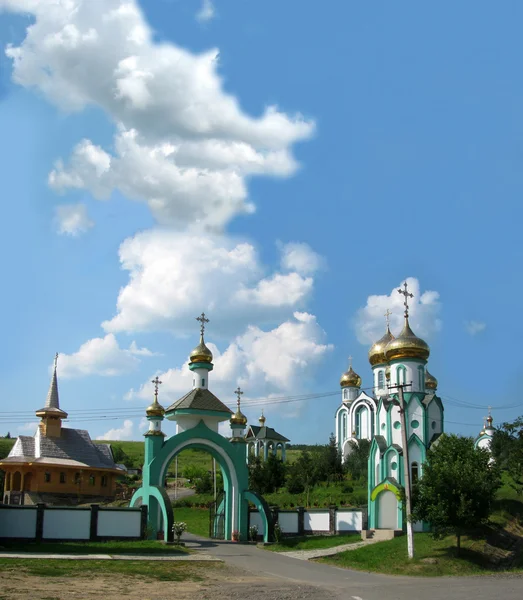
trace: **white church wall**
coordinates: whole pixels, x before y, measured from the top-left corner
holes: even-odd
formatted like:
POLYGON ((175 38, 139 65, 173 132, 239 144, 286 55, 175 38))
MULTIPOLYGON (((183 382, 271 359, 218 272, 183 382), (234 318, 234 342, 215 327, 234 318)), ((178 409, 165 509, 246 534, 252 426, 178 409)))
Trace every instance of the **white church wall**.
POLYGON ((400 363, 395 363, 391 365, 391 385, 398 385, 403 383, 412 384, 408 389, 409 392, 424 392, 424 370, 423 373, 423 380, 421 383, 418 367, 423 366, 418 362, 405 361, 400 363), (398 367, 405 367, 405 381, 397 379, 399 374, 401 377, 398 367))
POLYGON ((433 401, 429 404, 428 413, 429 419, 428 428, 428 432, 429 441, 431 440, 433 435, 437 434, 442 432, 442 416, 440 408, 437 403, 438 402, 433 401))
POLYGON ((0 538, 35 538, 36 534, 36 529, 37 511, 36 507, 11 507, 0 509, 0 538))
POLYGON ((305 531, 329 531, 330 528, 329 523, 329 511, 313 512, 305 511, 304 516, 304 527, 305 531))
POLYGON ((127 510, 105 510, 99 512, 98 516, 97 535, 101 537, 130 537, 139 538, 141 534, 141 512, 138 510, 133 511, 127 510))
POLYGON ((393 450, 387 454, 387 461, 386 465, 387 471, 387 476, 392 477, 399 481, 399 459, 397 455, 393 450))
POLYGON ((401 422, 400 418, 399 407, 394 404, 391 409, 391 422, 392 440, 392 444, 396 444, 402 447, 401 426, 401 422))
POLYGON ((43 530, 43 539, 75 539, 79 540, 84 539, 88 540, 90 536, 91 509, 46 509, 44 513, 43 530))
POLYGON ((408 435, 409 439, 413 433, 417 435, 423 443, 425 440, 425 432, 424 423, 425 413, 418 400, 414 398, 409 402, 408 411, 408 435))

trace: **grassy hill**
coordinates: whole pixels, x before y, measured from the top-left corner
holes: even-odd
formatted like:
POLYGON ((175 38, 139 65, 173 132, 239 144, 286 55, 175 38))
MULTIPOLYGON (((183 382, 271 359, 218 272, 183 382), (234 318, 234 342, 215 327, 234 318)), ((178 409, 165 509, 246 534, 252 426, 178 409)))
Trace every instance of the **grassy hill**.
POLYGON ((5 439, 7 438, 0 438, 0 459, 5 458, 9 453, 16 440, 15 438, 5 439))

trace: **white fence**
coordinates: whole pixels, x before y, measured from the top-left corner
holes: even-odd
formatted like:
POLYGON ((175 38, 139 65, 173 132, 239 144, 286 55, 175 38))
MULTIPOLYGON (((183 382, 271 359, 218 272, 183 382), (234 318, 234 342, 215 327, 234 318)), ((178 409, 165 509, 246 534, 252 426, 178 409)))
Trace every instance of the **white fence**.
MULTIPOLYGON (((314 509, 306 510, 302 508, 291 510, 277 510, 273 512, 273 521, 279 523, 284 535, 324 534, 330 534, 354 532, 360 532, 367 528, 366 517, 366 511, 359 509, 340 509, 333 506, 325 509, 314 509)), ((263 535, 265 531, 263 520, 257 510, 250 510, 249 515, 249 526, 258 526, 258 535, 263 535)))
POLYGON ((115 539, 138 539, 143 538, 147 522, 147 507, 143 506, 139 508, 109 508, 93 505, 89 508, 57 507, 49 507, 42 504, 31 506, 0 505, 0 539, 69 540, 88 540, 93 541, 115 539))

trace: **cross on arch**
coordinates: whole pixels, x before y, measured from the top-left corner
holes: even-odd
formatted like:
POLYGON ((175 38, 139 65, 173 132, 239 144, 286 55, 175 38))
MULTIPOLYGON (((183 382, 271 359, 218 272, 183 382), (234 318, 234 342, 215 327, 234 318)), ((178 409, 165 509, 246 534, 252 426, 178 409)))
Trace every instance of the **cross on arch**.
POLYGON ((204 334, 205 328, 205 324, 210 322, 208 318, 207 319, 204 312, 202 312, 200 316, 195 318, 195 319, 201 323, 200 330, 202 337, 204 334))
POLYGON ((162 384, 162 381, 160 381, 158 376, 156 376, 154 380, 152 380, 153 385, 154 383, 155 389, 155 390, 154 394, 155 398, 156 403, 158 399, 158 389, 160 384, 162 384))
POLYGON ((413 298, 414 296, 413 294, 408 291, 408 285, 406 281, 403 283, 404 289, 403 291, 400 287, 397 292, 404 296, 404 300, 405 312, 404 314, 405 318, 408 318, 408 298, 413 298))

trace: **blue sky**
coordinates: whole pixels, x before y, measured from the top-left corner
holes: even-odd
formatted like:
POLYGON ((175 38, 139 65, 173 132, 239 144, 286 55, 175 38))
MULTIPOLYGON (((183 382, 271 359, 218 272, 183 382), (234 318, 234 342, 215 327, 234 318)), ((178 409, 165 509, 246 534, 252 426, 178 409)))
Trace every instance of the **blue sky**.
MULTIPOLYGON (((521 73, 521 3, 458 2, 340 3, 319 7, 296 1, 173 0, 169 1, 77 0, 48 11, 47 0, 0 0, 0 79, 0 155, 3 193, 0 245, 3 261, 3 358, 0 365, 0 392, 7 415, 2 430, 29 432, 34 411, 45 401, 52 358, 58 350, 61 402, 74 427, 87 427, 94 438, 114 429, 113 437, 141 438, 140 411, 152 396, 149 382, 157 373, 164 382, 160 394, 167 405, 191 387, 183 366, 198 337, 195 318, 203 309, 211 318, 207 337, 217 356, 210 388, 232 405, 237 384, 245 389, 245 413, 255 420, 265 398, 335 392, 349 353, 365 387, 371 384, 366 350, 383 329, 385 308, 391 308, 396 332, 401 318, 401 298, 393 291, 408 276, 416 293, 411 324, 431 344, 430 370, 438 379, 448 431, 477 434, 489 404, 498 423, 523 413, 519 392, 521 372, 521 200, 523 181, 523 79, 521 73)), ((296 442, 326 442, 340 395, 305 401, 266 404, 267 422, 296 442)))

